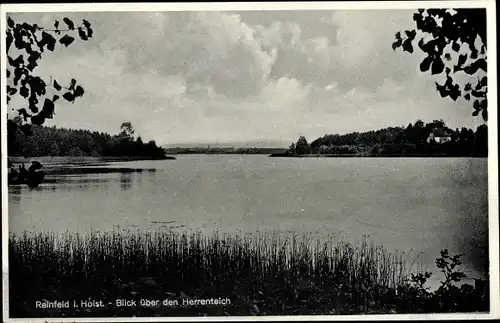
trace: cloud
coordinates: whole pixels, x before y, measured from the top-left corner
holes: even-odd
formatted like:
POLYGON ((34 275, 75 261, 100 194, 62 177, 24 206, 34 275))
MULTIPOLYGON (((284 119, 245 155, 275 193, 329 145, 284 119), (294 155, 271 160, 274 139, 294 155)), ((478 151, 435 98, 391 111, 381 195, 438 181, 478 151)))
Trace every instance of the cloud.
MULTIPOLYGON (((34 13, 13 14, 14 19, 33 22, 50 27, 55 19, 61 20, 66 16, 77 22, 87 18, 92 24, 95 36, 87 42, 77 41, 67 48, 59 48, 53 53, 45 53, 37 72, 47 78, 54 77, 62 84, 75 77, 86 89, 84 97, 73 104, 61 103, 56 106, 56 117, 48 124, 76 128, 83 128, 116 133, 122 121, 129 120, 145 140, 154 139, 161 143, 169 142, 262 139, 294 140, 301 133, 311 138, 329 133, 370 130, 388 126, 405 125, 418 119, 429 120, 442 118, 453 127, 477 125, 477 118, 471 118, 472 107, 462 100, 455 102, 440 98, 431 77, 420 72, 417 67, 423 55, 417 52, 412 55, 391 49, 395 32, 413 27, 412 11, 384 10, 360 11, 343 11, 174 12, 148 12, 34 13)), ((10 106, 16 108, 23 104, 23 100, 14 100, 10 106)))

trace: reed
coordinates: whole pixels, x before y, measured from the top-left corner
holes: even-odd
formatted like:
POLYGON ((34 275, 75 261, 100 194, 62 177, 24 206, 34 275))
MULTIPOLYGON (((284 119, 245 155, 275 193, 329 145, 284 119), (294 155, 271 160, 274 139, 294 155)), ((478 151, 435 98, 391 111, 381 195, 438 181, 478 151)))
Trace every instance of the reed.
POLYGON ((259 315, 391 313, 397 310, 398 293, 407 288, 414 261, 407 252, 389 253, 384 247, 375 245, 364 237, 359 244, 344 243, 331 238, 321 241, 308 234, 283 235, 276 232, 260 232, 252 234, 214 232, 211 236, 197 232, 178 232, 170 230, 142 231, 114 231, 108 232, 93 231, 86 234, 68 233, 61 234, 25 232, 21 234, 11 234, 9 239, 10 302, 12 315, 26 316, 33 315, 51 316, 49 312, 34 309, 35 300, 80 300, 93 299, 111 303, 116 299, 164 299, 226 297, 231 299, 231 306, 206 308, 162 308, 158 309, 138 308, 108 308, 100 311, 71 309, 79 315, 140 315, 259 315))

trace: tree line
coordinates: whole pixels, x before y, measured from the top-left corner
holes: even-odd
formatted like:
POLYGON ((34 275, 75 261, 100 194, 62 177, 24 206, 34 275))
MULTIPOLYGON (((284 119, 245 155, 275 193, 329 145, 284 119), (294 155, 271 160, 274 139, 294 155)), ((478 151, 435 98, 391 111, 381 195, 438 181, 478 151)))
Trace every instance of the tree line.
POLYGON ((81 156, 104 157, 138 157, 150 159, 163 159, 166 157, 163 148, 157 146, 154 140, 144 143, 141 137, 134 138, 134 130, 130 122, 124 122, 121 126, 119 134, 115 135, 97 131, 81 130, 32 125, 31 129, 32 133, 29 136, 24 134, 18 124, 23 121, 17 117, 8 121, 7 127, 8 155, 12 156, 34 157, 47 156, 81 156))
POLYGON ((410 123, 405 127, 389 127, 375 131, 346 133, 342 135, 338 134, 328 134, 313 141, 309 144, 304 136, 300 136, 297 142, 292 144, 287 150, 285 154, 289 156, 296 156, 314 154, 377 156, 439 156, 462 157, 470 156, 479 157, 486 157, 488 153, 488 144, 487 140, 488 130, 485 124, 479 126, 475 132, 470 128, 452 129, 446 126, 443 120, 435 120, 426 124, 421 120, 417 120, 414 124, 410 123))

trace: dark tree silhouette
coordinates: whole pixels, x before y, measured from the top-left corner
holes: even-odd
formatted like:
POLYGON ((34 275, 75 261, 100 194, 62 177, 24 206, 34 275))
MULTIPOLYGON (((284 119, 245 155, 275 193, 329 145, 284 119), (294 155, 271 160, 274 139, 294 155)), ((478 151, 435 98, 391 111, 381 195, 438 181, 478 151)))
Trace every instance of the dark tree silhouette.
POLYGON ((77 26, 68 18, 63 18, 64 28, 59 21, 54 21, 54 29, 49 29, 25 22, 17 23, 9 16, 7 20, 6 42, 8 62, 7 72, 7 103, 13 96, 18 95, 27 101, 27 108, 18 108, 18 113, 23 118, 19 127, 27 136, 32 134, 31 125, 41 125, 48 119, 52 119, 55 113, 55 103, 61 96, 67 101, 73 103, 76 98, 83 96, 84 90, 82 86, 78 85, 76 79, 71 79, 67 87, 61 86, 56 79, 44 80, 34 73, 44 52, 55 50, 57 43, 66 47, 73 43, 76 36, 85 41, 92 37, 93 31, 89 22, 83 19, 81 26, 77 26), (48 86, 52 87, 51 96, 47 91, 48 86))
POLYGON ((132 141, 134 140, 134 136, 135 130, 134 130, 132 125, 131 122, 127 121, 122 123, 120 129, 121 131, 119 136, 123 139, 128 141, 132 141))
POLYGON ((310 154, 311 152, 311 148, 309 144, 304 136, 300 136, 295 146, 296 152, 297 154, 301 155, 306 154, 310 154))
POLYGON ((433 75, 446 74, 446 81, 442 84, 436 83, 436 87, 442 97, 449 97, 455 101, 460 97, 472 102, 474 116, 481 114, 484 120, 487 121, 487 78, 485 74, 487 70, 486 9, 478 9, 469 8, 465 9, 419 9, 413 16, 419 35, 415 29, 396 33, 396 39, 392 46, 393 50, 399 48, 410 53, 414 53, 414 44, 417 43, 419 48, 427 55, 420 64, 420 71, 425 72, 429 71, 433 75), (457 80, 457 75, 460 71, 467 75, 476 77, 476 81, 468 82, 464 85, 457 80))

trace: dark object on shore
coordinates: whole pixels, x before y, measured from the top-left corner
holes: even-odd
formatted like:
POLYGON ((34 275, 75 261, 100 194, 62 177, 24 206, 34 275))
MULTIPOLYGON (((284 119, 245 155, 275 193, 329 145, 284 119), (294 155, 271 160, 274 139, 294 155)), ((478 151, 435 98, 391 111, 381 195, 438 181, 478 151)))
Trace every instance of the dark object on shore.
POLYGON ((14 167, 13 164, 9 162, 10 168, 8 176, 8 185, 18 185, 25 184, 32 188, 38 187, 43 181, 45 177, 45 172, 39 170, 43 167, 42 164, 37 161, 33 161, 31 165, 27 171, 23 162, 19 167, 17 171, 14 167))

